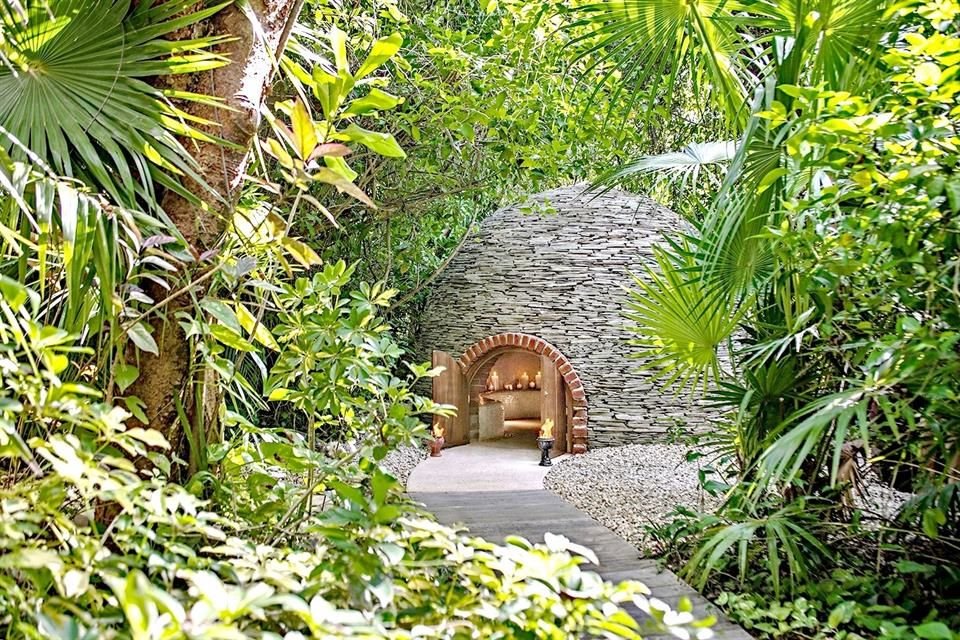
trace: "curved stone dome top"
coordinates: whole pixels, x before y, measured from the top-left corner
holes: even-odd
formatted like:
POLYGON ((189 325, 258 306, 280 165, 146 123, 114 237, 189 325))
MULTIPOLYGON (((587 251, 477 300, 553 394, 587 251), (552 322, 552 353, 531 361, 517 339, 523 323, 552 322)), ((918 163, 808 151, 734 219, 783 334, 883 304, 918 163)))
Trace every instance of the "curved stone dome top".
POLYGON ((639 274, 652 257, 652 245, 685 224, 679 215, 649 199, 616 190, 598 197, 584 193, 586 185, 580 184, 547 191, 534 199, 549 204, 556 213, 524 213, 521 206, 508 206, 487 217, 435 282, 420 323, 419 346, 423 356, 437 349, 456 357, 488 336, 514 332, 536 336, 556 347, 570 361, 583 384, 588 408, 588 444, 592 447, 650 441, 679 421, 696 428, 703 422, 704 410, 682 398, 662 391, 646 374, 638 373, 623 314, 631 272, 639 274))

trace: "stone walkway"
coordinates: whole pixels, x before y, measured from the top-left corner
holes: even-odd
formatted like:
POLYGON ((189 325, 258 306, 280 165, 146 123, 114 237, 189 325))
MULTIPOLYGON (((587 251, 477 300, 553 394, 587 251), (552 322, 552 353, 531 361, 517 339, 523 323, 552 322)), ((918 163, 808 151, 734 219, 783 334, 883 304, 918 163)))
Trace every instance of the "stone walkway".
MULTIPOLYGON (((446 524, 465 526, 474 534, 499 543, 508 535, 520 535, 533 542, 543 542, 545 532, 560 534, 593 550, 599 562, 597 566, 587 565, 608 580, 634 579, 645 583, 657 597, 675 607, 681 597, 690 598, 697 617, 716 616, 719 622, 713 627, 717 638, 729 640, 746 640, 750 638, 742 629, 723 617, 716 608, 670 571, 658 569, 655 561, 641 558, 634 547, 575 507, 542 488, 542 479, 548 469, 536 465, 537 450, 529 443, 505 441, 475 444, 444 450, 442 457, 427 459, 415 469, 408 483, 408 493, 446 524)), ((640 621, 644 616, 638 609, 627 607, 628 611, 640 621)), ((653 634, 644 638, 668 638, 674 636, 653 634)))
MULTIPOLYGON (((544 477, 551 467, 539 467, 540 453, 537 448, 535 438, 527 438, 519 435, 512 438, 475 443, 443 450, 441 457, 427 458, 414 469, 407 482, 407 490, 411 493, 446 491, 469 492, 477 491, 542 490, 544 477)), ((553 459, 555 464, 565 456, 553 459)))

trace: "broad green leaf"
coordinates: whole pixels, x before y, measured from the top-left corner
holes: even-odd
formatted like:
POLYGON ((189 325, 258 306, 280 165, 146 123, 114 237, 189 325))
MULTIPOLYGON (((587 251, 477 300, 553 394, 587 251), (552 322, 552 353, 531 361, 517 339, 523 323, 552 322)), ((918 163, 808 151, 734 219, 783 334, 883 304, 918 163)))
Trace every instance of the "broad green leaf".
POLYGON ((267 141, 266 151, 272 156, 280 162, 281 166, 287 169, 292 169, 294 165, 293 159, 283 146, 279 140, 271 137, 267 141))
POLYGON ((361 79, 373 72, 398 52, 403 42, 402 36, 398 33, 394 33, 389 36, 381 39, 374 43, 369 54, 354 76, 357 80, 361 79))
POLYGON ((290 394, 290 390, 285 388, 279 388, 271 391, 268 397, 269 400, 274 401, 282 401, 286 399, 290 394))
POLYGON ((279 346, 268 328, 261 322, 258 323, 254 315, 242 304, 238 302, 236 305, 236 312, 240 323, 244 329, 248 334, 252 333, 254 339, 263 345, 278 352, 279 346))
POLYGON ((121 392, 125 391, 129 387, 139 378, 139 370, 136 366, 125 363, 120 363, 115 367, 114 376, 116 382, 121 392))
POLYGON ((336 67, 340 75, 349 75, 349 66, 346 48, 347 34, 336 26, 332 26, 329 33, 329 38, 335 61, 336 67))
POLYGON ((200 306, 211 315, 237 334, 241 334, 241 324, 234 310, 223 301, 209 298, 205 298, 200 302, 200 306))
POLYGON ((371 150, 385 157, 404 158, 407 156, 391 134, 371 131, 363 128, 355 124, 352 124, 337 136, 347 140, 358 142, 371 150))
POLYGON ((324 163, 328 168, 336 173, 348 182, 352 182, 360 175, 350 167, 342 157, 329 156, 324 158, 324 163))
POLYGON ((255 350, 254 346, 231 329, 223 325, 214 325, 210 327, 210 332, 217 340, 225 345, 240 351, 250 352, 255 350))
POLYGON ((313 86, 311 90, 320 103, 324 116, 328 120, 333 120, 335 117, 346 92, 345 83, 343 79, 329 73, 322 67, 318 65, 312 71, 313 86))
POLYGON ((839 132, 851 134, 855 134, 859 131, 858 126, 848 119, 838 118, 833 118, 824 122, 821 126, 826 130, 833 132, 839 132))
POLYGON ((779 179, 788 173, 787 169, 782 167, 770 171, 763 177, 758 186, 758 193, 762 193, 779 179))
POLYGON ((360 506, 364 505, 366 501, 365 497, 360 489, 337 480, 333 480, 328 485, 334 490, 341 499, 349 501, 355 505, 360 506))
POLYGON ((9 305, 15 311, 19 310, 28 298, 28 290, 24 285, 13 279, 0 274, 0 294, 9 305))
POLYGON ((354 116, 363 115, 375 111, 383 111, 391 109, 401 103, 401 99, 393 95, 376 88, 373 88, 368 95, 351 101, 343 114, 345 116, 354 116))
POLYGON ((147 326, 141 322, 137 322, 128 329, 127 334, 128 336, 140 350, 156 355, 159 355, 158 347, 147 326))
POLYGON ((950 629, 942 622, 932 621, 913 627, 913 631, 920 638, 924 640, 953 640, 954 635, 950 629))
POLYGON ((922 518, 922 527, 925 534, 931 538, 935 539, 939 537, 939 527, 946 523, 946 517, 942 510, 935 508, 929 508, 924 510, 922 518))
POLYGON ((828 625, 836 629, 842 624, 849 622, 857 608, 857 603, 852 601, 844 601, 835 607, 831 612, 828 618, 828 625))
POLYGON ((139 398, 135 396, 126 396, 123 400, 126 407, 135 418, 142 423, 146 424, 150 422, 144 410, 146 406, 144 402, 139 398))
POLYGON ((313 249, 303 242, 289 237, 285 237, 280 241, 284 247, 298 262, 307 267, 319 265, 322 263, 321 258, 313 249))
POLYGON ((917 83, 926 86, 934 86, 939 84, 941 80, 942 71, 936 63, 927 61, 918 65, 914 71, 914 78, 917 83))

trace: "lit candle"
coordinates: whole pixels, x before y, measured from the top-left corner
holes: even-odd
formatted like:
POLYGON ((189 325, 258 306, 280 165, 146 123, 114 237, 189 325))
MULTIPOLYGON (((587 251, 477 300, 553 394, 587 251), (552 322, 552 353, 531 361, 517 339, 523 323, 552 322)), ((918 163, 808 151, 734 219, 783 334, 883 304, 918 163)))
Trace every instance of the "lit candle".
POLYGON ((540 432, 540 438, 553 438, 552 432, 554 427, 554 423, 552 419, 547 419, 542 425, 540 432))

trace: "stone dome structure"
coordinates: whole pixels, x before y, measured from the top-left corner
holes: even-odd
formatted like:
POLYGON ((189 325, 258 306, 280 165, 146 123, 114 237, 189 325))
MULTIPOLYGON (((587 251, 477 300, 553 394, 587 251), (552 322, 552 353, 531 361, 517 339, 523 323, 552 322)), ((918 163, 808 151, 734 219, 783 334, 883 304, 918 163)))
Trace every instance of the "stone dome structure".
POLYGON ((577 452, 596 447, 653 441, 678 422, 694 428, 704 425, 708 410, 663 390, 645 373, 639 373, 624 313, 631 273, 639 274, 653 258, 652 244, 684 225, 682 217, 647 198, 615 190, 600 196, 584 193, 587 185, 579 184, 549 191, 534 197, 556 212, 526 214, 520 205, 504 207, 485 219, 434 283, 421 322, 418 345, 422 355, 434 354, 434 362, 455 370, 457 378, 442 384, 434 380, 434 399, 460 406, 469 395, 469 418, 470 440, 478 439, 478 406, 491 399, 491 385, 510 375, 491 378, 492 356, 505 351, 528 351, 543 358, 544 367, 556 367, 567 405, 555 414, 567 417, 566 450, 577 452))

